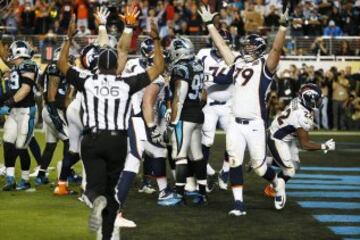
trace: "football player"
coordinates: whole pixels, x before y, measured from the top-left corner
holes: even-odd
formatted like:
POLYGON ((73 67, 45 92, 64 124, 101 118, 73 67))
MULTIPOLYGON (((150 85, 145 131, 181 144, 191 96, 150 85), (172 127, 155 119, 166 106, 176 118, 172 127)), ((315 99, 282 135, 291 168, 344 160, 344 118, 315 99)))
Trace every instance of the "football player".
POLYGON ((321 91, 317 85, 313 84, 304 84, 299 91, 299 96, 291 101, 284 111, 278 114, 273 121, 269 129, 270 130, 270 134, 268 138, 268 146, 275 162, 281 169, 281 171, 278 175, 278 186, 280 186, 281 191, 277 196, 270 184, 266 187, 265 192, 266 195, 274 197, 274 204, 276 209, 279 210, 284 209, 286 201, 285 184, 293 177, 300 166, 300 162, 296 140, 297 138, 302 149, 310 151, 318 150, 322 150, 326 153, 328 151, 335 150, 335 142, 331 139, 322 144, 315 143, 310 141, 308 131, 314 128, 314 111, 320 108, 322 100, 321 91))
POLYGON ((266 138, 265 125, 267 116, 266 104, 265 100, 280 59, 281 52, 285 41, 286 31, 288 24, 288 9, 281 15, 280 26, 269 54, 265 56, 266 48, 266 43, 264 39, 257 35, 253 34, 246 36, 242 42, 242 59, 236 57, 224 41, 212 23, 213 17, 217 14, 210 12, 209 7, 202 6, 199 13, 206 24, 212 39, 218 48, 225 61, 229 66, 233 65, 233 72, 234 90, 231 107, 232 113, 226 135, 226 148, 229 154, 230 172, 230 180, 234 197, 235 203, 234 209, 229 212, 230 215, 239 216, 246 214, 245 206, 243 202, 243 173, 242 166, 246 145, 250 153, 250 163, 252 168, 256 174, 274 184, 277 196, 281 192, 277 185, 277 179, 276 172, 266 164, 266 138))
POLYGON ((59 57, 60 48, 55 50, 55 51, 52 63, 48 65, 44 71, 43 94, 45 105, 42 111, 42 116, 44 121, 44 125, 46 144, 42 157, 41 167, 35 180, 36 185, 41 185, 46 184, 49 182, 46 176, 46 172, 54 153, 58 140, 60 139, 64 142, 63 155, 65 156, 69 148, 68 129, 64 114, 65 107, 64 104, 65 95, 67 91, 67 83, 65 77, 59 71, 56 65, 59 57))
POLYGON ((173 40, 168 48, 171 63, 170 68, 171 73, 170 88, 173 96, 171 106, 172 109, 170 122, 164 135, 165 142, 171 139, 172 147, 172 158, 175 162, 176 166, 176 189, 178 201, 173 204, 178 204, 184 202, 184 190, 186 182, 188 163, 188 159, 191 161, 192 169, 199 185, 199 191, 197 196, 192 200, 198 204, 204 204, 207 202, 206 189, 207 184, 206 165, 207 164, 203 157, 201 145, 201 129, 204 118, 202 110, 203 103, 201 98, 204 78, 204 70, 200 60, 195 57, 194 48, 192 42, 186 38, 180 37, 173 40))
POLYGON ((38 67, 36 63, 32 61, 33 51, 28 43, 24 41, 15 41, 10 45, 8 61, 13 64, 10 74, 9 81, 7 81, 9 91, 0 98, 0 103, 3 111, 6 107, 9 116, 6 120, 4 127, 3 143, 4 149, 4 157, 6 169, 6 182, 3 191, 10 191, 15 189, 22 190, 30 189, 29 177, 30 163, 30 158, 27 147, 33 135, 37 112, 35 104, 33 88, 38 74, 38 67), (18 155, 20 155, 22 172, 21 175, 21 180, 16 186, 15 175, 15 162, 18 155))
MULTIPOLYGON (((202 130, 202 146, 204 158, 207 162, 209 161, 210 149, 214 142, 217 124, 219 123, 221 128, 226 131, 230 115, 230 98, 232 94, 232 76, 228 74, 230 69, 226 64, 216 46, 211 47, 213 48, 201 49, 197 55, 197 58, 201 60, 204 66, 205 82, 204 80, 207 98, 206 104, 203 110, 205 118, 202 130)), ((223 167, 219 175, 219 185, 220 189, 226 190, 229 173, 228 153, 225 151, 223 167)), ((231 43, 231 36, 229 32, 221 30, 219 32, 227 44, 231 43)), ((208 162, 207 173, 209 175, 215 175, 215 172, 208 162)), ((212 181, 208 181, 208 189, 212 190, 213 186, 212 181)))

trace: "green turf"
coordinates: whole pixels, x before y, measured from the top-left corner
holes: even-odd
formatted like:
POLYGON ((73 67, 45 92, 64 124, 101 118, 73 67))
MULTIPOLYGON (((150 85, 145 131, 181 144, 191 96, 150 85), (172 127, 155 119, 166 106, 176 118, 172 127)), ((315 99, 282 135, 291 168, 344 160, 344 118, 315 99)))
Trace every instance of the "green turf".
MULTIPOLYGON (((162 240, 213 239, 306 239, 340 239, 324 225, 314 220, 311 214, 325 213, 325 211, 315 211, 302 209, 296 203, 296 199, 289 198, 286 208, 280 212, 273 210, 272 200, 264 197, 263 192, 265 181, 251 173, 245 173, 245 199, 248 215, 240 218, 229 217, 227 213, 232 207, 232 195, 230 191, 225 192, 217 190, 209 195, 209 206, 198 207, 191 204, 185 207, 160 207, 156 205, 157 194, 147 195, 137 193, 135 185, 129 196, 126 206, 125 216, 135 221, 139 226, 135 229, 121 230, 121 239, 158 239, 162 240)), ((87 231, 87 219, 89 211, 83 204, 76 200, 77 196, 56 197, 52 195, 52 186, 45 186, 40 188, 35 192, 0 192, 0 239, 19 240, 27 239, 31 240, 74 239, 96 239, 87 231)), ((360 143, 360 137, 341 136, 333 138, 339 143, 339 151, 326 154, 319 152, 301 152, 302 165, 331 166, 360 166, 359 152, 348 152, 347 148, 356 148, 356 143, 360 143)), ((216 169, 220 169, 224 146, 224 135, 218 135, 211 153, 211 162, 216 169)), ((44 146, 43 137, 37 133, 42 149, 44 146)), ((317 140, 325 140, 331 136, 312 137, 317 140)), ((60 159, 61 155, 60 145, 56 153, 56 159, 60 159)), ((55 181, 55 172, 51 172, 50 178, 55 181)), ((360 214, 360 211, 347 211, 353 214, 360 214)), ((3 185, 3 178, 0 178, 0 184, 3 185)), ((346 201, 355 201, 350 198, 346 201)))

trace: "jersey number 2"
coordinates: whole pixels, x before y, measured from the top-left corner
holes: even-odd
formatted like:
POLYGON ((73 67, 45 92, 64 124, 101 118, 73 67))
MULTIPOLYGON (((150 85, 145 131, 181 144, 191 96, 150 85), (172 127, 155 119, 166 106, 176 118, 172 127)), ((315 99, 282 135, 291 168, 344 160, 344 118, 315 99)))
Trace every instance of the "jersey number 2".
POLYGON ((277 119, 279 125, 282 125, 283 124, 283 120, 287 119, 290 115, 291 111, 291 109, 287 109, 285 112, 280 115, 277 119))

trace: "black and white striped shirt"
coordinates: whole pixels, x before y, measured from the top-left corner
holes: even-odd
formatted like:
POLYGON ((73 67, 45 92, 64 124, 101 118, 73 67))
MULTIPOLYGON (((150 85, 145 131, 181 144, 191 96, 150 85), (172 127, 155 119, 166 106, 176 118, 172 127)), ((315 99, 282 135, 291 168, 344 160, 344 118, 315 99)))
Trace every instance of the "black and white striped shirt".
POLYGON ((82 120, 85 127, 88 128, 93 128, 101 130, 127 130, 128 125, 129 112, 131 95, 132 95, 146 86, 151 83, 147 72, 142 73, 134 76, 123 78, 119 76, 99 74, 93 74, 87 71, 84 71, 75 67, 72 67, 68 70, 66 78, 76 89, 83 93, 82 106, 84 112, 82 120))

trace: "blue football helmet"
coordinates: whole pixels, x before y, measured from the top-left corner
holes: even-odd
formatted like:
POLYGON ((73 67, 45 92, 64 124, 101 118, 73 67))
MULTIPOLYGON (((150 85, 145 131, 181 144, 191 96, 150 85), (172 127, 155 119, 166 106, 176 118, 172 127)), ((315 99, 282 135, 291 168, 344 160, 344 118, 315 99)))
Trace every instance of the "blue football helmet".
POLYGON ((80 55, 80 60, 83 67, 88 70, 93 71, 97 69, 98 67, 98 59, 100 51, 100 47, 97 45, 93 44, 89 44, 82 49, 80 55))
POLYGON ((316 84, 308 83, 309 84, 305 84, 300 88, 299 95, 300 101, 302 105, 309 109, 319 109, 322 105, 322 94, 320 89, 316 84))
POLYGON ((266 50, 266 43, 264 39, 260 36, 256 34, 252 34, 248 35, 240 41, 241 50, 240 50, 245 62, 251 62, 261 57, 265 54, 266 50))

